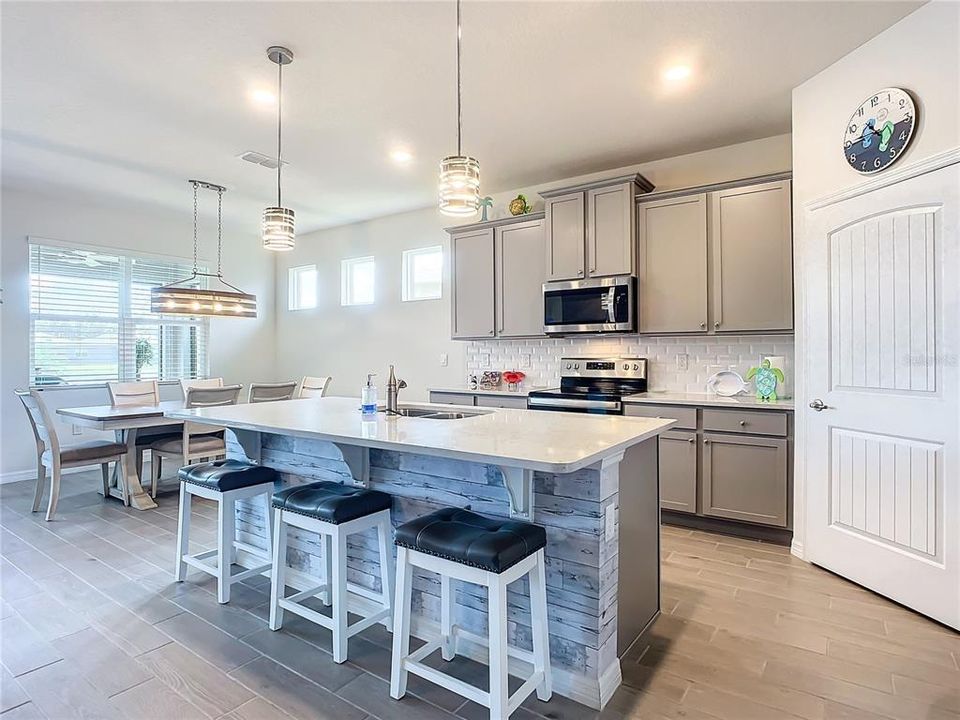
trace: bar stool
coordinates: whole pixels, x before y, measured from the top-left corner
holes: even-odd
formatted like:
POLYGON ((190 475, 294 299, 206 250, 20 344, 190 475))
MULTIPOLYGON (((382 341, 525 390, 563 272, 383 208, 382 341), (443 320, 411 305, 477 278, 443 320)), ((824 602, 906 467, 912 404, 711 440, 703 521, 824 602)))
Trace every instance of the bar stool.
POLYGON ((186 578, 188 565, 218 578, 218 603, 229 603, 231 586, 235 583, 265 571, 271 567, 270 545, 273 534, 271 528, 266 556, 260 548, 235 540, 235 500, 263 495, 268 525, 271 520, 270 503, 275 481, 280 477, 275 469, 231 459, 184 466, 177 472, 181 481, 178 525, 177 558, 175 578, 178 583, 186 578), (218 502, 218 545, 216 549, 189 555, 189 543, 191 500, 194 495, 218 502), (232 575, 231 566, 235 562, 238 547, 267 562, 232 575), (216 564, 205 561, 216 555, 216 564))
POLYGON ((490 709, 490 720, 505 720, 535 689, 540 700, 548 701, 552 694, 547 617, 544 552, 546 533, 543 527, 526 522, 487 518, 464 509, 444 508, 404 524, 396 530, 397 557, 396 614, 394 629, 390 696, 399 700, 406 693, 408 671, 490 709), (412 571, 414 566, 438 573, 441 577, 441 638, 424 645, 414 653, 409 652, 412 571), (439 648, 445 661, 455 658, 458 637, 489 646, 489 693, 421 662, 439 648), (488 587, 488 638, 480 637, 457 626, 454 620, 455 597, 451 587, 452 578, 488 587), (507 645, 507 585, 529 574, 533 653, 507 645), (508 691, 508 655, 533 665, 533 673, 511 697, 508 691))
POLYGON ((378 622, 383 622, 389 629, 392 625, 393 557, 389 543, 391 528, 390 516, 391 496, 382 492, 330 482, 316 482, 280 490, 273 497, 275 535, 274 536, 269 627, 275 631, 282 627, 284 609, 331 630, 333 638, 333 659, 337 664, 347 661, 349 638, 378 622), (285 597, 285 584, 287 533, 289 526, 318 533, 323 541, 324 573, 321 584, 285 597), (347 581, 347 536, 376 527, 379 541, 381 594, 347 581), (366 616, 348 626, 348 611, 363 615, 358 609, 348 607, 348 592, 381 603, 382 609, 366 616), (328 617, 301 603, 318 595, 324 605, 332 605, 332 616, 328 617))

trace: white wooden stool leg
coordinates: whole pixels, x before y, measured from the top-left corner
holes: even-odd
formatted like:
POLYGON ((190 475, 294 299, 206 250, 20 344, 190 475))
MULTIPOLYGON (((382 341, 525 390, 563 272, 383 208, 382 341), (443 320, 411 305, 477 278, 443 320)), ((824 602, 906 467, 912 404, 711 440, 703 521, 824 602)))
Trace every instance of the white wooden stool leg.
MULTIPOLYGON (((378 534, 380 558, 380 568, 381 590, 384 610, 392 611, 394 603, 394 589, 393 585, 395 576, 394 572, 391 536, 391 525, 388 515, 378 525, 378 534)), ((394 612, 390 612, 383 624, 388 631, 392 632, 393 624, 392 617, 394 612)))
POLYGON ((544 551, 540 550, 537 554, 537 561, 529 576, 534 664, 534 672, 543 672, 543 681, 537 688, 537 696, 540 700, 545 702, 550 700, 552 696, 552 684, 550 659, 545 574, 544 551))
POLYGON ((321 563, 323 570, 322 582, 327 586, 327 590, 319 594, 320 601, 326 606, 331 605, 333 596, 332 589, 332 571, 333 553, 332 536, 323 532, 320 537, 323 548, 322 553, 321 563))
POLYGON ((334 525, 332 543, 334 552, 332 560, 332 570, 333 634, 333 658, 336 663, 342 663, 347 660, 348 650, 347 621, 347 572, 346 568, 347 552, 346 534, 341 532, 334 525))
POLYGON ((177 556, 175 572, 175 580, 180 583, 186 579, 188 565, 183 560, 184 555, 189 554, 189 541, 191 506, 192 495, 183 483, 181 482, 179 504, 177 544, 177 556))
POLYGON ((488 576, 489 667, 489 678, 490 720, 507 720, 509 696, 508 690, 506 588, 499 575, 491 572, 488 576))
POLYGON ((452 661, 455 656, 455 640, 453 628, 455 595, 452 585, 452 581, 449 576, 441 574, 440 578, 441 582, 441 655, 444 661, 452 661))
POLYGON ((390 694, 393 699, 400 699, 405 695, 408 673, 404 666, 404 662, 409 653, 409 643, 412 579, 412 569, 408 561, 408 549, 398 546, 396 592, 394 607, 394 627, 392 657, 390 694))
POLYGON ((218 563, 217 567, 218 575, 218 603, 223 604, 228 603, 230 599, 231 581, 231 564, 235 548, 233 547, 235 515, 234 509, 235 501, 222 495, 219 499, 218 518, 218 548, 217 557, 218 563))
POLYGON ((267 539, 266 556, 272 558, 273 554, 273 547, 275 530, 274 525, 274 515, 272 505, 272 488, 261 496, 264 502, 265 522, 265 527, 267 534, 267 539))
POLYGON ((287 535, 287 525, 282 519, 282 509, 273 510, 273 527, 271 582, 271 599, 269 623, 269 629, 276 631, 282 626, 284 612, 278 601, 285 596, 285 587, 286 555, 287 535))

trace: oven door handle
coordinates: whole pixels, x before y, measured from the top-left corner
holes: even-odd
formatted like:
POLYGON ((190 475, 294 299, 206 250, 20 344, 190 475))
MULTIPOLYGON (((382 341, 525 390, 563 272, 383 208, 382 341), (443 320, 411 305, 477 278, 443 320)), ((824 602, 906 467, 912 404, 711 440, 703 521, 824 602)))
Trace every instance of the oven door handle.
POLYGON ((531 407, 561 407, 592 409, 597 409, 621 411, 621 403, 617 401, 584 400, 565 398, 528 397, 528 405, 531 407))
POLYGON ((612 285, 608 290, 605 303, 608 317, 608 323, 617 323, 615 312, 615 301, 616 287, 612 285))

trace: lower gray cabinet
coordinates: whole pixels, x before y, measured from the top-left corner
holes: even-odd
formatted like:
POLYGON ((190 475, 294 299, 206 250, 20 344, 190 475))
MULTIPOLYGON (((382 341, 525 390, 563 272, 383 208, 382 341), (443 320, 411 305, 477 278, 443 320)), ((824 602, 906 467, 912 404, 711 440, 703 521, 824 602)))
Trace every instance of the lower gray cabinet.
POLYGON ((660 503, 662 508, 680 512, 697 513, 697 455, 696 432, 669 431, 662 434, 659 439, 659 465, 660 503))
POLYGON ((787 527, 788 454, 787 439, 713 433, 704 433, 702 463, 702 515, 787 527))

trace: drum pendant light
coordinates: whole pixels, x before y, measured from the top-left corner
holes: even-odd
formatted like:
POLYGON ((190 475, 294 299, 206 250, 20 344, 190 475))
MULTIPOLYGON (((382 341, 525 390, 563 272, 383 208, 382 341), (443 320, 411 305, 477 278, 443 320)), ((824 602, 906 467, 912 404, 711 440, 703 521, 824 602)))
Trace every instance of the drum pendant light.
POLYGON ((261 231, 263 247, 275 251, 289 251, 295 247, 295 214, 293 210, 283 207, 281 191, 282 152, 282 67, 293 62, 293 52, 284 47, 272 46, 267 49, 267 58, 278 66, 278 90, 277 97, 278 115, 277 138, 277 205, 263 210, 261 231))
POLYGON ((462 154, 461 143, 462 130, 461 45, 461 1, 457 1, 457 154, 446 157, 440 162, 439 189, 439 209, 442 214, 450 216, 470 216, 478 213, 480 198, 480 166, 477 159, 462 154))
POLYGON ((199 180, 189 180, 193 187, 194 203, 193 230, 193 269, 190 277, 151 290, 151 313, 182 316, 257 317, 257 305, 256 296, 242 291, 224 280, 222 273, 222 197, 226 189, 221 186, 199 180), (218 195, 218 244, 216 273, 199 272, 198 263, 198 192, 200 188, 215 191, 218 195), (228 289, 208 290, 190 286, 203 277, 214 278, 228 289))

